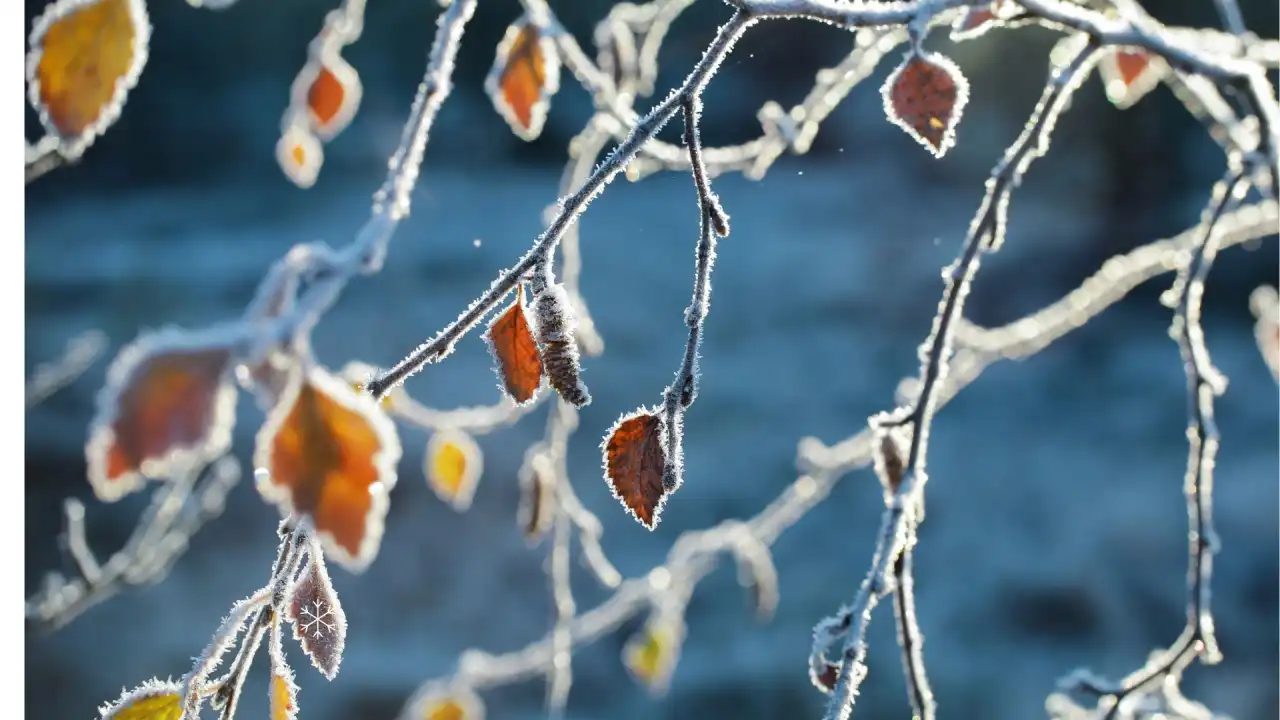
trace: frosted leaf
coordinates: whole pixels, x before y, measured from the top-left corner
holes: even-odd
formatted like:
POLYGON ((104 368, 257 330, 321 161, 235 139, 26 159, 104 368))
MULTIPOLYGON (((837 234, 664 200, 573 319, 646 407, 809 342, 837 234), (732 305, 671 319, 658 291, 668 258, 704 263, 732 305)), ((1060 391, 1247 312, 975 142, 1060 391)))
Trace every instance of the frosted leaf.
POLYGON ((312 552, 302 573, 291 590, 287 618, 291 625, 294 639, 298 641, 316 669, 331 681, 336 676, 342 657, 347 629, 346 617, 329 578, 322 555, 312 552))
POLYGON ((955 142, 955 129, 968 102, 968 81, 953 61, 939 54, 913 51, 907 53, 902 63, 888 77, 881 90, 885 111, 889 120, 903 129, 936 157, 942 158, 955 142))

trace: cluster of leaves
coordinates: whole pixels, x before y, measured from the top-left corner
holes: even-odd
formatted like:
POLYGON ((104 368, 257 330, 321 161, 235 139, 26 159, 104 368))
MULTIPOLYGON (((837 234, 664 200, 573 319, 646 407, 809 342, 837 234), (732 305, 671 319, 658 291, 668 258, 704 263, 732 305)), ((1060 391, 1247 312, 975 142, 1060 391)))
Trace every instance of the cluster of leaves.
MULTIPOLYGON (((568 539, 575 528, 588 566, 627 610, 650 607, 649 621, 623 650, 623 663, 638 681, 660 693, 670 681, 684 637, 683 605, 706 564, 698 558, 729 551, 736 558, 757 610, 768 617, 777 601, 777 580, 767 546, 852 464, 829 463, 786 501, 762 525, 730 524, 676 542, 670 562, 641 581, 622 582, 598 548, 599 523, 573 498, 563 448, 591 394, 581 380, 581 359, 602 349, 577 286, 576 220, 614 175, 672 168, 691 172, 700 213, 685 353, 659 403, 621 416, 601 442, 605 481, 629 513, 651 531, 683 479, 682 424, 697 395, 699 349, 710 298, 717 239, 729 234, 729 220, 710 184, 715 174, 734 169, 757 175, 785 149, 801 153, 824 115, 895 45, 909 46, 880 89, 886 117, 937 158, 952 149, 969 95, 968 81, 953 60, 924 47, 933 26, 948 26, 955 41, 978 37, 994 28, 1039 24, 1070 31, 1055 49, 1046 91, 1023 132, 997 164, 959 260, 951 268, 915 392, 898 411, 874 417, 867 451, 885 488, 886 514, 871 572, 854 603, 818 625, 810 665, 814 685, 833 695, 829 716, 846 718, 864 676, 865 624, 880 597, 894 594, 911 702, 919 717, 934 715, 911 593, 911 550, 922 515, 928 428, 952 381, 948 364, 963 322, 963 301, 982 254, 997 251, 1004 240, 1007 204, 1028 165, 1045 152, 1056 120, 1095 65, 1113 104, 1127 108, 1163 81, 1185 89, 1201 104, 1188 104, 1227 151, 1232 173, 1219 188, 1172 298, 1193 392, 1218 386, 1199 337, 1198 290, 1221 240, 1213 232, 1248 183, 1275 196, 1274 94, 1261 96, 1242 39, 1216 56, 1209 40, 1180 44, 1124 2, 1102 15, 1053 0, 844 4, 820 0, 730 0, 736 11, 682 85, 640 118, 629 103, 653 90, 657 51, 667 27, 687 2, 619 3, 596 31, 597 61, 587 57, 542 0, 524 0, 525 12, 507 29, 484 87, 516 136, 534 140, 544 126, 563 63, 596 98, 598 111, 577 141, 597 149, 571 158, 572 178, 533 247, 452 323, 385 374, 357 361, 332 372, 310 352, 310 333, 353 275, 376 273, 396 224, 404 217, 432 121, 445 97, 463 28, 475 10, 476 0, 453 0, 442 15, 425 78, 369 221, 352 243, 339 251, 320 244, 296 246, 270 270, 242 318, 213 328, 147 331, 117 354, 102 390, 86 450, 90 483, 99 500, 112 502, 155 481, 175 481, 227 454, 240 392, 252 394, 265 413, 253 453, 257 491, 282 514, 280 552, 267 585, 235 607, 191 672, 178 682, 148 682, 103 709, 105 717, 143 719, 195 717, 205 700, 231 718, 248 668, 264 638, 271 658, 271 718, 294 718, 298 690, 281 648, 283 621, 324 676, 334 678, 347 628, 323 558, 359 573, 376 557, 402 450, 395 419, 430 430, 422 469, 430 487, 457 511, 469 507, 484 465, 473 435, 513 421, 555 392, 547 439, 530 450, 523 471, 519 524, 532 543, 554 529, 551 571, 558 615, 546 652, 552 707, 564 703, 575 610, 568 588, 568 539), (702 91, 741 34, 761 19, 792 16, 823 20, 860 33, 838 92, 815 84, 816 105, 787 114, 772 105, 762 110, 763 139, 733 148, 702 148, 699 132, 702 91), (492 408, 441 414, 418 404, 399 386, 410 374, 449 355, 457 342, 491 315, 485 334, 504 398, 492 408), (1214 104, 1218 88, 1186 79, 1195 74, 1245 86, 1240 110, 1214 104), (654 136, 678 114, 684 122, 684 147, 664 146, 654 136), (611 134, 621 142, 600 166, 590 165, 611 134), (226 675, 212 677, 234 645, 240 647, 226 675), (843 643, 839 662, 827 657, 843 643)), ((144 0, 59 0, 35 23, 28 62, 28 89, 49 137, 36 145, 72 161, 115 120, 143 66, 150 31, 144 0)), ((361 100, 360 77, 340 53, 362 35, 364 0, 348 0, 328 15, 291 90, 276 155, 287 177, 302 188, 314 184, 323 162, 322 146, 349 125, 361 100)), ((450 682, 428 683, 412 703, 415 716, 443 720, 482 717, 477 676, 494 685, 501 662, 471 658, 450 682)), ((1207 604, 1197 604, 1185 645, 1116 688, 1088 682, 1102 706, 1114 708, 1155 681, 1176 678, 1190 658, 1211 659, 1212 627, 1207 604)), ((1189 472, 1197 484, 1216 448, 1211 399, 1199 401, 1191 429, 1201 444, 1189 472)), ((1274 292, 1254 297, 1258 340, 1273 369, 1280 365, 1274 292)), ((1203 568, 1212 549, 1194 546, 1192 565, 1203 568)), ((1207 588, 1208 571, 1196 571, 1192 581, 1207 588)), ((235 0, 193 3, 223 9, 235 0)))

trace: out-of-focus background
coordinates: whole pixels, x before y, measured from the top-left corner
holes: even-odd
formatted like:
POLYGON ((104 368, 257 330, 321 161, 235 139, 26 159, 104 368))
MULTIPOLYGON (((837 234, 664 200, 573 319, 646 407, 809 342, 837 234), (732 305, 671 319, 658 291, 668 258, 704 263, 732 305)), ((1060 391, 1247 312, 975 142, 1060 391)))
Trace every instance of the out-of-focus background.
MULTIPOLYGON (((878 91, 892 58, 829 119, 809 156, 782 158, 761 183, 726 176, 717 183, 735 233, 721 246, 704 349, 702 392, 686 423, 686 481, 651 534, 624 515, 600 478, 597 442, 617 414, 654 401, 680 360, 697 219, 689 177, 669 174, 612 186, 583 219, 584 292, 608 349, 584 368, 594 399, 571 446, 570 469, 579 496, 605 522, 605 548, 626 576, 646 572, 680 532, 755 513, 794 478, 795 441, 807 434, 832 443, 863 428, 868 415, 891 406, 896 381, 912 373, 941 289, 938 272, 956 253, 990 168, 1038 98, 1052 33, 999 30, 953 50, 941 32, 933 44, 961 64, 973 88, 954 151, 937 162, 883 117, 878 91)), ((1037 718, 1057 677, 1082 664, 1112 676, 1128 672, 1183 627, 1186 549, 1184 376, 1159 295, 1164 277, 1029 362, 997 366, 939 415, 933 435, 929 513, 915 561, 926 660, 944 718, 1037 718)), ((153 0, 151 58, 119 121, 75 167, 58 170, 26 188, 26 368, 55 357, 74 334, 100 328, 116 350, 142 329, 172 323, 194 328, 239 314, 269 263, 300 241, 346 242, 364 220, 420 78, 439 7, 425 0, 373 0, 362 39, 344 53, 365 82, 356 121, 326 149, 326 164, 314 189, 296 190, 275 166, 274 147, 290 84, 331 4, 320 0, 243 0, 223 13, 153 0)), ((527 549, 515 522, 521 453, 542 431, 542 415, 482 439, 486 469, 471 511, 459 515, 433 496, 421 477, 422 433, 401 432, 406 449, 379 559, 362 577, 332 570, 351 628, 339 678, 330 684, 296 658, 304 719, 392 718, 418 681, 448 672, 463 649, 513 650, 545 634, 552 618, 542 548, 527 549)), ((316 332, 317 353, 333 368, 355 359, 386 366, 444 324, 530 244, 555 193, 567 143, 590 114, 590 99, 565 73, 542 138, 528 145, 513 137, 481 89, 503 30, 520 13, 516 0, 483 1, 465 35, 453 94, 436 124, 410 219, 396 235, 383 273, 354 283, 316 332)), ((1007 248, 983 264, 968 316, 981 324, 1003 323, 1051 302, 1111 255, 1193 224, 1223 163, 1219 150, 1165 89, 1123 114, 1108 106, 1096 77, 1077 96, 1050 150, 1014 197, 1007 248)), ((771 623, 754 623, 730 565, 707 578, 688 607, 689 636, 668 695, 652 699, 626 675, 617 657, 634 623, 577 653, 569 718, 814 717, 823 703, 804 670, 813 624, 852 596, 869 561, 882 501, 871 473, 852 475, 775 546, 783 600, 771 623)), ((1223 254, 1209 284, 1205 320, 1211 353, 1232 384, 1217 406, 1223 438, 1215 500, 1223 553, 1215 560, 1214 602, 1224 664, 1190 671, 1187 693, 1238 719, 1278 716, 1277 389, 1253 342, 1247 296, 1258 284, 1277 282, 1277 247, 1273 239, 1223 254)), ((114 598, 55 634, 26 636, 27 717, 88 718, 123 686, 185 672, 231 604, 267 579, 277 516, 245 481, 162 584, 114 598)), ((91 543, 104 554, 124 541, 145 498, 103 506, 91 500, 82 449, 106 361, 26 417, 26 589, 33 592, 45 571, 71 568, 56 543, 63 497, 87 499, 91 543)), ((702 136, 710 146, 742 141, 760 130, 754 111, 768 99, 790 106, 849 49, 851 35, 811 22, 772 22, 751 31, 708 89, 702 136)), ((470 336, 455 355, 411 381, 411 391, 439 408, 493 402, 497 390, 482 342, 470 336)), ((860 717, 902 717, 907 710, 890 611, 873 621, 869 676, 859 703, 860 717)), ((660 94, 680 81, 729 11, 721 2, 700 2, 677 20, 661 57, 660 94)), ((485 694, 491 718, 539 716, 545 686, 529 682, 485 694)), ((610 5, 602 0, 552 3, 583 45, 610 5)), ((1169 23, 1216 24, 1210 0, 1182 0, 1150 7, 1169 23)), ((1275 4, 1242 2, 1248 25, 1267 36, 1278 26, 1275 4)), ((241 402, 236 453, 247 461, 261 413, 241 402)), ((240 715, 265 713, 265 668, 257 666, 240 715)), ((604 597, 587 577, 576 578, 581 609, 604 597)), ((28 27, 45 3, 26 0, 28 27)), ((28 109, 27 138, 39 135, 28 109)))

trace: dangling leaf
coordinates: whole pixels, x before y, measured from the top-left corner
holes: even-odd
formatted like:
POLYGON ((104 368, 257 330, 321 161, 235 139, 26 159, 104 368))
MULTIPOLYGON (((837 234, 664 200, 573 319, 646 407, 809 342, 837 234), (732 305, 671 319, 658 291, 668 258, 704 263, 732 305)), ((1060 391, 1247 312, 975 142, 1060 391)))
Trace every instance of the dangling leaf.
POLYGON ((341 55, 334 46, 328 45, 305 65, 295 80, 292 90, 292 103, 296 110, 305 110, 312 132, 322 141, 329 141, 347 127, 357 112, 362 96, 363 89, 358 73, 341 55))
POLYGON ((229 448, 235 416, 236 391, 230 375, 233 362, 231 337, 224 331, 187 332, 175 328, 143 335, 121 351, 107 372, 107 382, 97 396, 97 414, 91 426, 86 451, 88 478, 98 498, 108 503, 142 487, 146 479, 166 478, 175 467, 206 462, 219 456, 229 448))
POLYGON ((995 13, 990 4, 970 6, 954 23, 950 35, 953 41, 969 40, 983 35, 990 29, 998 24, 995 13))
POLYGON ((618 420, 608 434, 603 445, 606 479, 613 493, 640 523, 651 530, 656 527, 669 490, 664 484, 663 480, 668 460, 665 422, 657 409, 649 410, 642 409, 618 420))
POLYGON ((881 90, 886 116, 939 159, 954 145, 956 126, 968 101, 968 83, 961 71, 950 59, 938 54, 909 51, 902 63, 890 75, 881 90))
POLYGON ((544 29, 534 25, 525 15, 508 28, 498 47, 494 65, 486 80, 485 87, 497 110, 508 123, 516 135, 527 141, 535 140, 542 131, 551 98, 559 89, 560 62, 556 48, 544 29))
POLYGON ((555 486, 551 464, 547 457, 539 452, 526 460, 519 474, 521 497, 518 513, 518 521, 527 542, 531 545, 536 544, 551 526, 555 507, 555 486))
POLYGON ((838 680, 840 667, 836 664, 824 660, 821 665, 821 670, 816 672, 811 667, 810 671, 810 679, 813 685, 827 695, 834 692, 838 680))
POLYGON ((462 512, 469 508, 479 479, 483 471, 483 456, 479 447, 469 435, 459 430, 444 430, 434 434, 429 441, 424 458, 424 471, 429 485, 438 497, 450 504, 457 511, 462 512))
POLYGON ((285 659, 281 636, 281 619, 277 616, 272 620, 270 644, 268 649, 270 668, 269 693, 269 720, 297 720, 297 695, 298 691, 293 672, 285 659))
POLYGON ((30 49, 27 59, 27 78, 29 98, 47 132, 60 139, 59 152, 67 158, 75 159, 117 120, 129 92, 135 85, 146 62, 151 29, 144 0, 57 0, 35 22, 30 37, 30 49))
POLYGON ((319 140, 313 133, 296 121, 287 126, 276 146, 276 154, 278 163, 288 178, 299 188, 306 189, 314 185, 323 162, 323 150, 319 140))
POLYGON ((523 285, 517 288, 515 301, 489 325, 485 337, 495 361, 504 391, 518 406, 532 402, 541 383, 543 367, 537 344, 532 332, 525 307, 523 285))
POLYGON ((664 694, 679 657, 680 646, 683 639, 683 629, 678 621, 651 619, 640 632, 630 638, 624 647, 622 655, 624 664, 633 677, 656 695, 664 694))
POLYGON ((332 681, 339 670, 345 644, 347 621, 337 595, 333 588, 322 555, 311 554, 303 571, 291 590, 287 618, 292 627, 292 633, 315 668, 332 681))
POLYGON ((102 720, 179 720, 183 714, 183 689, 180 684, 172 682, 162 682, 153 679, 132 690, 124 692, 117 701, 99 709, 102 720))
POLYGON ((1138 48, 1114 48, 1105 54, 1099 61, 1099 73, 1104 85, 1108 99, 1119 109, 1127 109, 1156 87, 1167 72, 1167 64, 1160 57, 1138 48))
POLYGON ((457 688, 437 693, 429 693, 416 702, 414 711, 410 713, 410 717, 420 720, 484 720, 485 708, 479 697, 467 688, 457 688))
POLYGON ((575 335, 576 321, 566 290, 559 283, 548 286, 534 297, 535 324, 534 333, 539 345, 543 369, 550 384, 564 400, 580 408, 590 403, 591 399, 588 389, 581 379, 580 357, 575 335))
POLYGON ((309 517, 326 553, 351 572, 361 572, 376 556, 383 532, 389 492, 394 486, 401 449, 394 425, 369 396, 356 392, 349 384, 317 366, 298 367, 258 435, 254 458, 258 473, 258 492, 280 508, 282 515, 297 514, 309 517))

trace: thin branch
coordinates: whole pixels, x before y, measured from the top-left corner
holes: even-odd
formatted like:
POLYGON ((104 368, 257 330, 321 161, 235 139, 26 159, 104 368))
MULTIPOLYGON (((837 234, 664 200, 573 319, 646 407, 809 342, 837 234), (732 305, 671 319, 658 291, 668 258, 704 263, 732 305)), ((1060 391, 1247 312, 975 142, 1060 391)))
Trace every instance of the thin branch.
POLYGON ((912 430, 903 481, 883 517, 871 568, 852 605, 839 613, 853 618, 845 642, 838 681, 825 717, 843 720, 851 713, 859 682, 865 675, 864 660, 867 649, 865 635, 870 616, 881 595, 890 590, 890 574, 900 552, 911 543, 927 477, 926 464, 928 436, 938 400, 937 391, 946 374, 955 320, 962 316, 964 299, 979 265, 982 248, 998 249, 1004 230, 1008 199, 1029 163, 1047 150, 1049 134, 1071 95, 1091 69, 1098 49, 1090 42, 1070 62, 1056 70, 1023 132, 1006 152, 987 184, 988 191, 972 223, 959 259, 945 271, 946 289, 931 333, 923 348, 925 359, 920 375, 921 391, 911 410, 870 420, 872 426, 911 424, 912 430))
POLYGON ((637 123, 628 139, 620 144, 592 174, 577 192, 561 200, 561 210, 547 229, 518 263, 500 276, 460 317, 382 376, 369 383, 368 389, 375 398, 379 398, 430 362, 438 361, 449 354, 458 340, 479 322, 528 272, 545 263, 569 225, 576 221, 589 204, 604 188, 636 155, 642 145, 662 129, 675 113, 684 99, 698 93, 718 68, 737 40, 753 22, 752 17, 737 12, 720 30, 683 84, 637 123))
MULTIPOLYGON (((764 547, 771 546, 789 528, 830 495, 832 488, 852 471, 871 465, 875 453, 872 430, 867 428, 836 446, 823 447, 811 437, 800 442, 801 465, 807 469, 770 504, 748 520, 729 520, 711 528, 685 532, 675 542, 666 562, 641 576, 624 580, 604 602, 574 617, 567 627, 574 647, 578 649, 614 631, 630 619, 651 608, 670 588, 670 581, 654 584, 652 577, 681 578, 681 583, 691 587, 717 566, 716 557, 736 543, 743 528, 764 547)), ((1157 241, 1110 259, 1077 290, 1043 309, 999 328, 970 328, 984 340, 981 348, 972 350, 962 345, 937 393, 937 408, 941 408, 995 363, 1029 358, 1060 338, 1080 328, 1144 282, 1180 267, 1201 234, 1198 226, 1170 239, 1157 241)), ((554 638, 550 634, 521 648, 496 655, 473 649, 461 653, 454 674, 424 681, 398 717, 411 720, 416 698, 433 688, 458 686, 479 690, 507 685, 546 674, 554 657, 554 638)), ((1228 212, 1220 221, 1219 245, 1223 249, 1275 234, 1280 208, 1271 201, 1228 212)))

